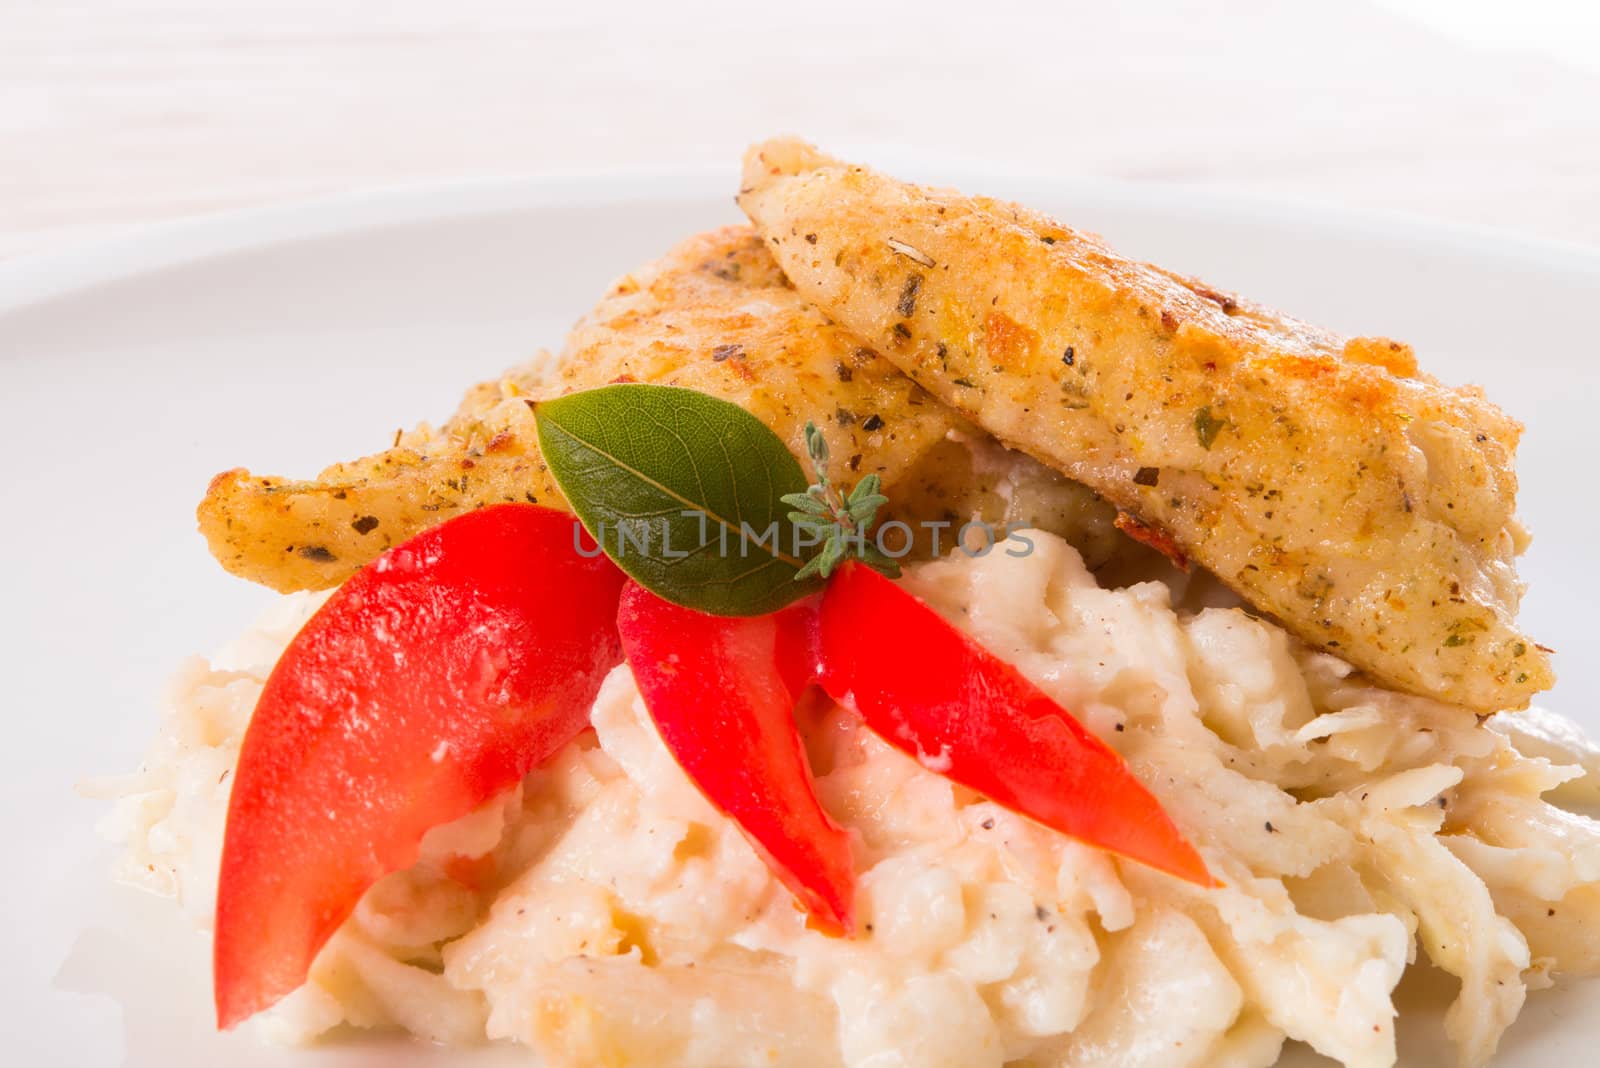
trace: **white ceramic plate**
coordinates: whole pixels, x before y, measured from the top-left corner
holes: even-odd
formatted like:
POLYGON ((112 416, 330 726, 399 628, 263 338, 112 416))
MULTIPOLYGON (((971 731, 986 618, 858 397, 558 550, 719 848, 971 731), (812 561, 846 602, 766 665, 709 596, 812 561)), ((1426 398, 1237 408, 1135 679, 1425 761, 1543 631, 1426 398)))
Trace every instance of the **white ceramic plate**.
MULTIPOLYGON (((416 1045, 358 1043, 310 1056, 256 1047, 248 1037, 210 1033, 206 944, 164 903, 105 886, 107 854, 90 833, 100 807, 71 795, 78 777, 131 770, 154 731, 158 690, 181 656, 213 647, 245 626, 271 595, 220 572, 194 531, 192 510, 211 474, 234 465, 293 475, 380 448, 397 427, 448 414, 463 388, 560 339, 611 279, 697 229, 734 220, 732 173, 487 184, 389 192, 185 224, 114 246, 0 266, 0 422, 6 436, 4 552, 6 725, 0 780, 12 862, 6 881, 2 1060, 25 1065, 330 1065, 456 1062, 416 1045)), ((1448 381, 1476 381, 1529 426, 1521 452, 1522 513, 1539 537, 1525 562, 1528 630, 1560 650, 1561 683, 1547 701, 1600 730, 1600 629, 1593 624, 1594 461, 1600 364, 1592 355, 1600 253, 1414 223, 1231 201, 1191 191, 946 172, 901 160, 900 172, 1020 199, 1107 236, 1121 249, 1207 278, 1341 331, 1392 335, 1415 342, 1426 367, 1448 381)), ((1535 995, 1498 1064, 1542 1068, 1586 1061, 1600 1003, 1600 984, 1535 995)), ((1407 1064, 1444 1064, 1434 1023, 1401 1026, 1407 1064)), ((483 1063, 527 1063, 511 1051, 495 1050, 483 1063)))

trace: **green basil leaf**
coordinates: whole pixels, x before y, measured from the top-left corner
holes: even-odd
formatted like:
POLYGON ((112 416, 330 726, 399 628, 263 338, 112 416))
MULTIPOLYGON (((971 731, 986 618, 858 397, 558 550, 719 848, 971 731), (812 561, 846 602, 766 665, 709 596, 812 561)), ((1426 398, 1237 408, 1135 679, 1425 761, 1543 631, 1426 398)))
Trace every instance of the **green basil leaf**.
POLYGON ((740 616, 766 614, 821 587, 813 569, 796 582, 821 539, 796 527, 781 500, 785 495, 806 493, 807 482, 797 461, 768 427, 734 404, 685 388, 627 383, 575 393, 534 405, 542 456, 587 531, 628 575, 666 600, 712 614, 740 616))

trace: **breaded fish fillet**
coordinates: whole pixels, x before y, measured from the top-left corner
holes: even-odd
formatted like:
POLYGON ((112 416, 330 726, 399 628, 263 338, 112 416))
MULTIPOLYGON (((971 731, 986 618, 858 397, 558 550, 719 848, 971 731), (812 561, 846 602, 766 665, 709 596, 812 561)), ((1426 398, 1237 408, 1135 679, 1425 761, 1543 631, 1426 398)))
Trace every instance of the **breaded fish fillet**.
POLYGON ((1120 257, 1097 239, 1013 204, 922 188, 831 159, 798 140, 776 140, 749 151, 739 201, 800 293, 982 428, 1088 485, 1298 634, 1391 684, 1486 712, 1522 706, 1553 681, 1548 654, 1518 630, 1515 619, 1521 588, 1513 564, 1526 539, 1516 521, 1513 458, 1521 428, 1473 388, 1450 389, 1418 371, 1409 347, 1380 338, 1344 339, 1191 280, 1120 257))
POLYGON ((567 507, 539 455, 529 400, 623 380, 690 387, 736 403, 769 425, 798 456, 804 457, 804 424, 812 419, 826 432, 836 470, 830 475, 847 484, 876 471, 890 500, 879 520, 901 519, 919 530, 915 556, 953 545, 959 525, 972 518, 1037 526, 1069 537, 1093 566, 1143 553, 1114 529, 1115 511, 1091 492, 1021 453, 1003 448, 798 297, 750 227, 734 227, 691 238, 645 269, 621 280, 571 334, 559 361, 542 360, 473 390, 454 417, 437 434, 424 426, 378 455, 332 467, 312 482, 265 478, 237 469, 216 477, 199 509, 200 526, 218 560, 234 573, 280 590, 328 587, 341 581, 384 549, 453 514, 505 500, 567 507))

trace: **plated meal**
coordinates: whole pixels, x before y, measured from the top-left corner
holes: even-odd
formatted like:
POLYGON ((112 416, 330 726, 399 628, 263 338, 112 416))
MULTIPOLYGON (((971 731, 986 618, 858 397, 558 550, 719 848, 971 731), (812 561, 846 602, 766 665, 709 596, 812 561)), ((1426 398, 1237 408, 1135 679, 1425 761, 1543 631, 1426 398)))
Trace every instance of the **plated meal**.
POLYGON ((1272 1065, 1294 1041, 1348 1066, 1395 1064, 1399 979, 1429 961, 1459 987, 1444 1025, 1461 1064, 1487 1064, 1531 991, 1600 970, 1600 825, 1580 812, 1600 799, 1600 752, 1572 722, 1529 703, 1552 684, 1551 650, 1520 628, 1515 453, 1520 427, 1476 390, 1440 384, 1401 341, 1336 336, 1209 285, 1119 256, 1105 242, 1014 204, 909 184, 785 138, 752 148, 736 196, 750 223, 693 236, 613 284, 552 354, 472 388, 451 419, 305 481, 226 470, 204 492, 199 528, 224 569, 285 594, 256 629, 179 671, 158 740, 138 772, 114 785, 120 878, 169 896, 213 937, 216 1025, 301 1044, 351 1028, 396 1029, 446 1044, 525 1043, 532 1063, 556 1065, 1272 1065))

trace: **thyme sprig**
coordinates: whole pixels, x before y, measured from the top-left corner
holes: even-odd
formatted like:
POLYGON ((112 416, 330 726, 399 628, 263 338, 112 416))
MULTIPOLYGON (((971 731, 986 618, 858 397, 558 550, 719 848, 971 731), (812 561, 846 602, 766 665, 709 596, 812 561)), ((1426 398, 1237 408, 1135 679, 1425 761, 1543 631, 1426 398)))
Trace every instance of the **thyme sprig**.
POLYGON ((832 483, 828 476, 829 451, 825 437, 813 422, 808 421, 804 431, 807 450, 816 478, 804 493, 793 493, 782 496, 781 501, 793 508, 787 517, 797 525, 824 536, 823 547, 794 577, 803 581, 814 575, 826 579, 843 563, 852 557, 890 577, 899 577, 899 564, 879 549, 869 534, 879 510, 889 499, 880 492, 881 480, 877 473, 867 475, 846 493, 832 483))

